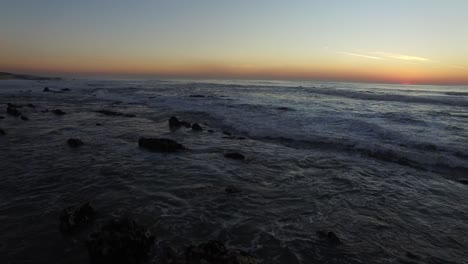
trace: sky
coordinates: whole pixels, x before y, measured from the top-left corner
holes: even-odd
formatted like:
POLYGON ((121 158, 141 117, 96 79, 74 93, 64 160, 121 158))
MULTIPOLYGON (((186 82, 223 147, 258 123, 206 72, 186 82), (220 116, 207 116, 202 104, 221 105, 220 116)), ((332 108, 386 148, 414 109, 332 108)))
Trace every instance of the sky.
POLYGON ((20 0, 0 0, 0 71, 22 73, 55 75, 145 77, 240 79, 316 80, 430 84, 468 84, 468 0, 293 0, 289 1, 279 0, 140 0, 136 1, 118 0, 82 1, 52 0, 30 1, 20 0))

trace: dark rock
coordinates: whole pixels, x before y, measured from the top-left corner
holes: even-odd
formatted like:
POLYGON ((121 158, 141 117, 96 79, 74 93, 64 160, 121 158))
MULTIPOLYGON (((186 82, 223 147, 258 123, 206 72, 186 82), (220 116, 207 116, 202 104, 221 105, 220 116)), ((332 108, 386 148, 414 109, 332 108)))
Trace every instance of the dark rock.
POLYGON ((101 123, 97 123, 94 125, 98 126, 102 126, 102 124, 101 123))
POLYGON ((245 140, 247 138, 243 137, 237 137, 238 140, 245 140))
POLYGON ((27 104, 27 106, 31 108, 35 108, 35 105, 31 103, 27 104))
POLYGON ((330 244, 334 245, 338 245, 342 243, 341 242, 337 235, 333 232, 318 231, 317 234, 321 239, 323 239, 327 240, 330 244))
POLYGON ((208 133, 214 133, 214 130, 210 130, 212 129, 206 131, 210 132, 208 133))
POLYGON ((235 193, 239 193, 242 191, 236 187, 232 186, 227 187, 225 188, 225 192, 228 193, 232 194, 235 193))
POLYGON ((279 107, 276 109, 280 110, 285 111, 293 111, 294 109, 287 107, 279 107))
POLYGON ((169 126, 171 129, 178 128, 181 126, 180 123, 180 121, 176 118, 178 117, 173 116, 172 117, 171 116, 169 120, 168 123, 169 121, 169 126))
POLYGON ((228 250, 222 242, 213 240, 194 246, 189 247, 186 252, 186 263, 195 264, 257 264, 257 259, 253 256, 245 252, 238 250, 228 250))
POLYGON ((7 104, 8 107, 17 108, 22 108, 23 106, 23 105, 8 103, 7 104))
POLYGON ((16 109, 18 108, 14 105, 10 104, 9 103, 6 110, 7 114, 14 116, 16 116, 16 117, 21 115, 21 112, 16 109))
POLYGON ((414 259, 420 259, 420 256, 419 256, 415 254, 410 252, 406 252, 406 256, 409 258, 414 259))
POLYGON ((143 148, 145 148, 152 151, 167 152, 174 152, 185 149, 186 148, 182 145, 173 140, 164 138, 147 138, 141 137, 139 140, 139 146, 143 148))
POLYGON ((59 109, 54 109, 56 110, 52 110, 51 112, 57 115, 65 115, 66 113, 59 109))
POLYGON ((225 131, 223 131, 223 134, 229 136, 233 135, 232 134, 232 133, 225 131))
POLYGON ((72 89, 67 88, 62 88, 61 91, 66 92, 72 91, 70 90, 72 89))
POLYGON ((96 213, 95 209, 91 206, 89 202, 88 202, 76 207, 71 206, 66 208, 61 212, 60 217, 60 229, 64 232, 69 232, 74 231, 80 228, 85 226, 90 223, 95 219, 96 213))
POLYGON ((197 246, 192 246, 187 249, 186 256, 187 263, 191 263, 195 264, 202 263, 205 261, 209 263, 222 263, 223 257, 227 254, 227 250, 223 243, 218 241, 212 240, 202 243, 197 246))
POLYGON ((43 92, 50 92, 51 90, 47 87, 46 86, 43 90, 43 92))
POLYGON ((5 117, 4 116, 0 116, 0 119, 4 119, 5 117))
POLYGON ((198 123, 194 123, 192 126, 192 130, 195 131, 202 131, 203 129, 198 123))
POLYGON ((101 227, 99 231, 92 233, 86 242, 91 264, 134 264, 143 263, 147 258, 149 252, 154 241, 154 236, 152 236, 149 230, 133 221, 127 218, 116 218, 101 227))
POLYGON ((245 158, 245 156, 239 153, 238 153, 232 152, 234 153, 228 153, 224 154, 224 157, 237 160, 244 160, 245 158))
POLYGON ((25 116, 21 116, 21 118, 24 122, 25 121, 29 120, 29 118, 25 116))
POLYGON ((129 114, 123 113, 107 110, 98 110, 95 112, 110 116, 115 116, 132 117, 137 117, 133 114, 129 114))
POLYGON ((43 113, 46 113, 50 111, 47 109, 45 109, 40 111, 43 113))
POLYGON ((458 180, 458 182, 463 184, 468 185, 468 180, 465 180, 461 179, 463 180, 458 180))
POLYGON ((177 117, 173 116, 169 119, 169 125, 170 129, 177 129, 183 126, 189 128, 191 127, 191 124, 188 122, 178 120, 177 117))
POLYGON ((84 145, 84 142, 79 139, 73 138, 71 138, 67 140, 67 144, 71 147, 74 148, 84 145))
POLYGON ((188 97, 202 98, 206 96, 203 95, 193 94, 195 95, 191 95, 188 97))
POLYGON ((0 135, 6 135, 6 132, 2 129, 0 127, 0 135))

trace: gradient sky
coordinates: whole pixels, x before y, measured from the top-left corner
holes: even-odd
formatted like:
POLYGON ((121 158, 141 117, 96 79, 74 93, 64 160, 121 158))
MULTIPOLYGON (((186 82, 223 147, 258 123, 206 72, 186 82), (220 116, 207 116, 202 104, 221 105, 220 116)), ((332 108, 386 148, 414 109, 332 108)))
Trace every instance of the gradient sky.
POLYGON ((468 0, 463 0, 295 0, 239 0, 233 1, 211 0, 147 0, 129 1, 125 0, 77 1, 55 0, 28 1, 20 0, 11 1, 0 0, 0 71, 27 73, 117 76, 138 76, 271 79, 317 79, 322 80, 449 84, 468 84, 468 0))

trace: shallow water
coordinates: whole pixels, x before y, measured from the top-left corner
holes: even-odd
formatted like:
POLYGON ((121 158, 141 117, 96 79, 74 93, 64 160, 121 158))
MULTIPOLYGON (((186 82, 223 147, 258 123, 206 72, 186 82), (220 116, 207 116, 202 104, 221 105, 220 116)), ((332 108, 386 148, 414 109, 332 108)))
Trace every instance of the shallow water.
POLYGON ((371 84, 231 81, 198 81, 70 80, 50 82, 24 81, 0 81, 0 103, 33 104, 37 107, 19 109, 31 120, 25 121, 1 113, 0 126, 8 134, 0 137, 0 255, 4 263, 82 263, 88 260, 83 242, 88 230, 70 237, 61 234, 58 227, 58 214, 65 206, 91 200, 99 213, 98 224, 113 215, 129 214, 148 225, 156 236, 158 243, 174 245, 178 248, 209 239, 216 239, 254 254, 265 263, 468 263, 468 186, 459 182, 468 179, 468 87, 406 86, 371 84), (184 144, 189 150, 174 155, 148 152, 139 148, 137 143, 140 136, 167 137, 184 144), (200 123, 205 130, 199 133, 184 129, 170 131, 166 122, 173 114, 183 120, 200 123), (319 230, 334 231, 344 244, 332 247, 315 234, 319 230), (135 118, 106 116, 93 111, 105 109, 134 114, 135 118), (245 161, 227 160, 222 154, 235 150, 247 156, 245 161), (71 150, 65 143, 70 136, 80 138, 86 145, 71 150), (72 92, 42 93, 45 85, 54 90, 70 88, 72 92), (66 112, 63 117, 40 111, 58 108, 66 112), (244 140, 226 138, 223 131, 248 138, 244 140), (228 185, 241 189, 240 193, 225 193, 228 185))

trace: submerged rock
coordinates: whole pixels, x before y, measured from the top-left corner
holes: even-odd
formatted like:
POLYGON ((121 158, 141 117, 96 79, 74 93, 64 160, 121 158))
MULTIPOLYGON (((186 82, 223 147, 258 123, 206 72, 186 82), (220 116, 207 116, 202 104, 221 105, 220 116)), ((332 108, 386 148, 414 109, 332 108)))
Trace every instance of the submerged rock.
POLYGON ((43 90, 43 92, 50 92, 51 90, 47 87, 46 86, 43 90))
POLYGON ((35 105, 31 103, 27 104, 27 106, 31 108, 35 108, 35 105))
POLYGON ((178 118, 174 116, 172 116, 169 120, 169 125, 170 129, 177 129, 183 126, 188 128, 191 127, 191 124, 188 122, 178 120, 178 118))
POLYGON ((101 123, 97 123, 94 125, 98 126, 102 126, 102 124, 101 123))
POLYGON ((6 135, 6 132, 2 129, 0 127, 0 135, 6 135))
POLYGON ((227 131, 226 131, 221 132, 225 135, 230 136, 232 136, 232 133, 231 133, 227 131))
POLYGON ((214 133, 214 130, 210 130, 212 129, 206 131, 210 132, 208 133, 214 133))
POLYGON ((224 154, 224 157, 237 160, 244 160, 245 158, 245 156, 239 153, 233 152, 232 153, 228 153, 224 154))
POLYGON ((21 116, 21 118, 24 122, 25 121, 29 120, 29 118, 25 116, 21 116))
POLYGON ((201 98, 206 97, 204 95, 194 94, 192 95, 191 95, 188 97, 201 98))
POLYGON ((143 148, 153 151, 166 152, 174 152, 185 149, 186 148, 182 145, 173 140, 164 138, 147 138, 141 137, 138 142, 140 147, 143 148))
POLYGON ((21 115, 21 113, 18 109, 17 111, 17 106, 10 104, 8 104, 6 111, 7 114, 14 116, 16 116, 16 117, 21 115))
POLYGON ((328 232, 322 231, 318 231, 317 234, 319 237, 319 238, 327 240, 330 244, 335 245, 337 245, 341 244, 341 241, 335 233, 330 231, 328 232))
POLYGON ((241 190, 234 186, 229 186, 225 188, 225 192, 228 193, 232 194, 236 193, 240 193, 241 191, 241 190))
POLYGON ((103 225, 100 230, 91 234, 86 243, 91 263, 96 264, 136 264, 141 263, 146 260, 149 251, 153 245, 154 237, 146 228, 127 218, 116 218, 103 225))
POLYGON ((287 107, 277 107, 278 110, 287 111, 293 111, 294 109, 287 107))
POLYGON ((0 119, 4 119, 5 117, 4 116, 0 116, 0 119))
POLYGON ((132 117, 137 117, 133 114, 128 114, 114 111, 108 110, 99 110, 95 111, 95 112, 106 115, 111 116, 115 116, 132 117))
POLYGON ((73 138, 71 138, 67 140, 67 144, 71 147, 74 148, 84 145, 84 142, 79 139, 73 138))
POLYGON ((50 111, 56 115, 65 115, 66 113, 59 109, 55 109, 55 110, 50 111))
POLYGON ((208 241, 198 245, 189 247, 186 252, 186 263, 189 264, 252 264, 256 264, 257 260, 254 256, 242 251, 238 250, 228 250, 222 242, 213 240, 208 241))
POLYGON ((66 92, 72 91, 70 90, 72 89, 67 88, 62 88, 61 91, 66 92))
POLYGON ((60 217, 60 229, 64 232, 70 232, 80 228, 88 224, 94 220, 96 215, 95 209, 91 206, 89 202, 88 202, 76 207, 71 206, 66 208, 61 212, 60 217))
POLYGON ((194 123, 192 126, 192 130, 195 131, 202 131, 203 129, 198 123, 194 123))

